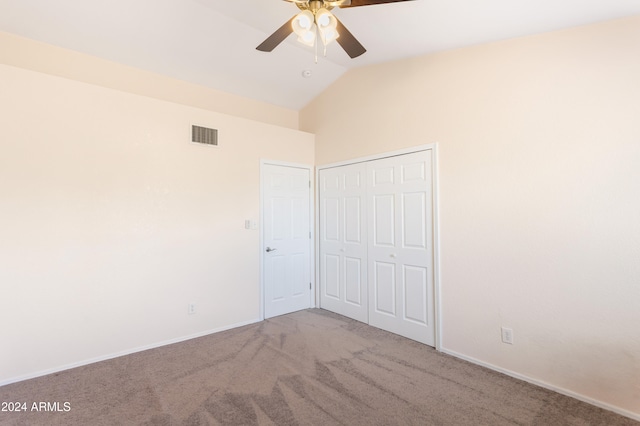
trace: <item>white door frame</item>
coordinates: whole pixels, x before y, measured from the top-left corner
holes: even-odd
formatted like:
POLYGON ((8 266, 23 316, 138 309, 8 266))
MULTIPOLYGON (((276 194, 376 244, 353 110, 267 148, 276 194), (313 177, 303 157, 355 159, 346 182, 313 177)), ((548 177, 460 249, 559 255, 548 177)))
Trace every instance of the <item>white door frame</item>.
MULTIPOLYGON (((308 170, 311 183, 310 189, 315 188, 315 175, 313 172, 313 166, 306 164, 295 163, 271 160, 260 159, 260 168, 259 225, 260 233, 259 231, 260 263, 259 261, 260 275, 259 306, 259 318, 262 322, 265 318, 265 286, 264 263, 264 228, 263 224, 264 210, 264 179, 263 170, 265 165, 270 165, 295 168, 308 170)), ((310 302, 310 306, 317 306, 316 296, 316 284, 315 261, 316 257, 315 250, 315 234, 312 230, 310 241, 309 239, 310 257, 309 262, 310 272, 309 276, 311 281, 310 302)), ((310 190, 309 203, 309 229, 314 230, 314 197, 310 190)))
MULTIPOLYGON (((438 167, 438 148, 437 143, 431 143, 412 147, 339 162, 316 166, 315 185, 315 234, 319 236, 320 228, 320 209, 319 186, 319 170, 375 160, 423 151, 430 150, 432 151, 433 219, 433 253, 435 318, 435 346, 436 350, 441 351, 442 343, 441 296, 440 283, 440 253, 439 222, 438 167)), ((319 307, 320 289, 315 284, 319 279, 319 270, 315 269, 314 283, 315 293, 315 307, 319 307)), ((312 252, 315 253, 314 264, 319 264, 319 239, 317 239, 312 252)))

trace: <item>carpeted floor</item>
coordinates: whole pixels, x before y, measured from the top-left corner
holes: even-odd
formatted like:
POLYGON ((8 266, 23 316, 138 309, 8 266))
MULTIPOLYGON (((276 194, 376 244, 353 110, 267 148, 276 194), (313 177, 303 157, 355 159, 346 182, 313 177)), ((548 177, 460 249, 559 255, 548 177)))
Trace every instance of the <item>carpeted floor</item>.
POLYGON ((440 353, 429 347, 326 311, 312 309, 271 319, 260 323, 27 381, 0 387, 0 401, 23 401, 28 403, 27 412, 14 413, 0 412, 0 425, 335 425, 608 425, 640 425, 638 422, 440 353), (48 412, 31 411, 32 402, 47 402, 60 411, 48 412))

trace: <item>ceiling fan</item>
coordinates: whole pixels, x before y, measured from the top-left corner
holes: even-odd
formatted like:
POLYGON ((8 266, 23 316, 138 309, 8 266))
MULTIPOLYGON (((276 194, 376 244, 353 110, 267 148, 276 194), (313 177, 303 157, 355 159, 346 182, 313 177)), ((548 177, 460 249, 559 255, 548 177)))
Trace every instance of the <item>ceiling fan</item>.
POLYGON ((330 11, 335 7, 346 8, 413 0, 283 0, 295 4, 301 11, 278 29, 255 49, 269 53, 291 34, 295 32, 298 36, 298 41, 309 46, 317 46, 316 39, 320 39, 324 46, 335 40, 351 58, 356 58, 367 51, 362 45, 336 17, 330 11))

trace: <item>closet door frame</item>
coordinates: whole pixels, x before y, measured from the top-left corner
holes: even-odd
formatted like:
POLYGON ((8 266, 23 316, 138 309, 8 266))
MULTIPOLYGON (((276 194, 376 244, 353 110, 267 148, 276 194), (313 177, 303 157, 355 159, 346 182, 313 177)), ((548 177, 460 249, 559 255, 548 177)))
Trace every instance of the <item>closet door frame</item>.
MULTIPOLYGON (((440 278, 440 256, 439 225, 438 164, 438 154, 437 143, 431 143, 412 147, 348 160, 339 162, 321 165, 316 167, 315 185, 315 234, 319 236, 320 228, 320 197, 319 176, 320 170, 386 158, 401 155, 430 150, 432 151, 432 191, 433 201, 433 254, 435 321, 435 349, 440 351, 442 338, 441 303, 440 278)), ((320 238, 315 238, 315 264, 320 265, 319 253, 320 251, 320 238)), ((315 289, 315 307, 320 307, 320 290, 318 285, 315 289)), ((315 282, 319 283, 319 268, 316 268, 315 282)))

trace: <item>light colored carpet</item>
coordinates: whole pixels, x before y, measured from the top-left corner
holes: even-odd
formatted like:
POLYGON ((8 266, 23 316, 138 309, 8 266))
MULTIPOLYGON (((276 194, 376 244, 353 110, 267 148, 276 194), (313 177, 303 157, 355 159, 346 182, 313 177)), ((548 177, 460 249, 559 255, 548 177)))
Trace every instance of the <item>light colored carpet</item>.
POLYGON ((636 425, 640 423, 576 400, 437 352, 429 347, 323 310, 312 309, 271 319, 260 323, 39 378, 6 386, 0 388, 0 401, 36 401, 69 403, 69 412, 50 412, 0 413, 0 425, 338 425, 636 425))

